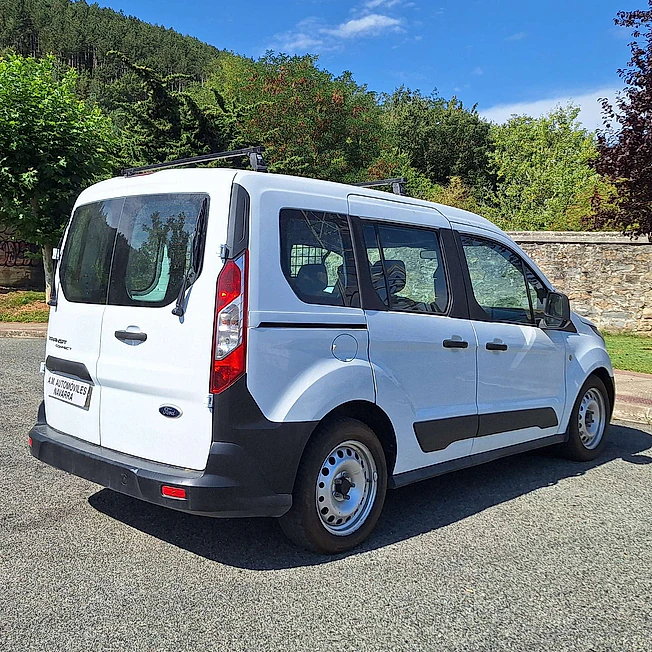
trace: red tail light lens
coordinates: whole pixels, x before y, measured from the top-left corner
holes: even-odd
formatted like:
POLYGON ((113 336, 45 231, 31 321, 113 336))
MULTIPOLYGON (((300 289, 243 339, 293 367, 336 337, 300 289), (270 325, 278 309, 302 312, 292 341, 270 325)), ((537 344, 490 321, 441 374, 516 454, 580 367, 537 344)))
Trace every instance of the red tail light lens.
POLYGON ((246 297, 247 261, 245 252, 236 260, 227 261, 219 275, 217 285, 216 310, 214 330, 213 356, 210 385, 210 392, 216 394, 222 392, 244 374, 246 361, 246 318, 247 306, 246 297))

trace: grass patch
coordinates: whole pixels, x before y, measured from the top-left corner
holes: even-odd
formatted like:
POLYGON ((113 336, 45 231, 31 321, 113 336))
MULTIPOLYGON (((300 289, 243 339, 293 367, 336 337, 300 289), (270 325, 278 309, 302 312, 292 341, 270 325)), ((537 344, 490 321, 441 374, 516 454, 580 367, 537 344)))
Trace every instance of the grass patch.
POLYGON ((45 293, 32 291, 10 291, 0 295, 0 322, 43 323, 47 323, 49 316, 49 308, 45 301, 45 293))
POLYGON ((608 352, 611 358, 614 368, 618 369, 638 372, 652 374, 652 337, 629 335, 604 334, 608 352))

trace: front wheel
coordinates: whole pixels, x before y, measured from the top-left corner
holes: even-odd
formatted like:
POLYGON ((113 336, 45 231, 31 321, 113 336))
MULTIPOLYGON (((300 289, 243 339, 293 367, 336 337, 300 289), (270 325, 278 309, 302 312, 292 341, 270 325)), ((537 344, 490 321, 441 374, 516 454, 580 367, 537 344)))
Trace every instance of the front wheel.
POLYGON ((581 388, 572 412, 569 427, 569 440, 559 446, 558 451, 563 456, 576 461, 591 461, 598 457, 606 444, 606 433, 611 413, 611 407, 608 394, 604 383, 596 376, 590 376, 581 388))
POLYGON ((375 526, 383 506, 387 487, 387 468, 383 448, 372 430, 360 421, 342 417, 317 431, 306 448, 298 472, 293 495, 293 505, 289 512, 279 520, 285 534, 296 544, 317 553, 330 554, 346 551, 358 545, 365 540, 375 526))

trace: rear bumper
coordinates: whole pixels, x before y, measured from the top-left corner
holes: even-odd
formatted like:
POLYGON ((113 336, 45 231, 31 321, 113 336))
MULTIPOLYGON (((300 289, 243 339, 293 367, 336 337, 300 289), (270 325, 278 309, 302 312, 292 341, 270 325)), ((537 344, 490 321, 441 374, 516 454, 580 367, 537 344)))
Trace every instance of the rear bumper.
POLYGON ((185 512, 216 517, 247 517, 254 516, 277 517, 287 512, 293 503, 291 494, 275 493, 261 474, 256 464, 237 443, 213 442, 205 471, 193 471, 148 461, 126 455, 77 439, 53 429, 41 417, 30 433, 32 455, 47 464, 121 493, 149 502, 185 512), (185 488, 187 498, 183 500, 163 496, 160 489, 164 485, 185 488))

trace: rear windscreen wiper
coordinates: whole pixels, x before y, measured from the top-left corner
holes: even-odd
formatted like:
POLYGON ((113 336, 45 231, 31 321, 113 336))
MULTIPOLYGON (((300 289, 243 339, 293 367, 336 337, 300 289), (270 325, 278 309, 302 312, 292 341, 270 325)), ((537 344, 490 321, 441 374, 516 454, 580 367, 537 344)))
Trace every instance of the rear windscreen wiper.
POLYGON ((206 197, 202 202, 194 230, 191 246, 191 252, 189 268, 185 274, 181 284, 177 298, 175 307, 172 311, 173 315, 180 317, 185 314, 185 296, 188 289, 195 281, 200 274, 203 263, 203 257, 208 208, 208 200, 206 197))

